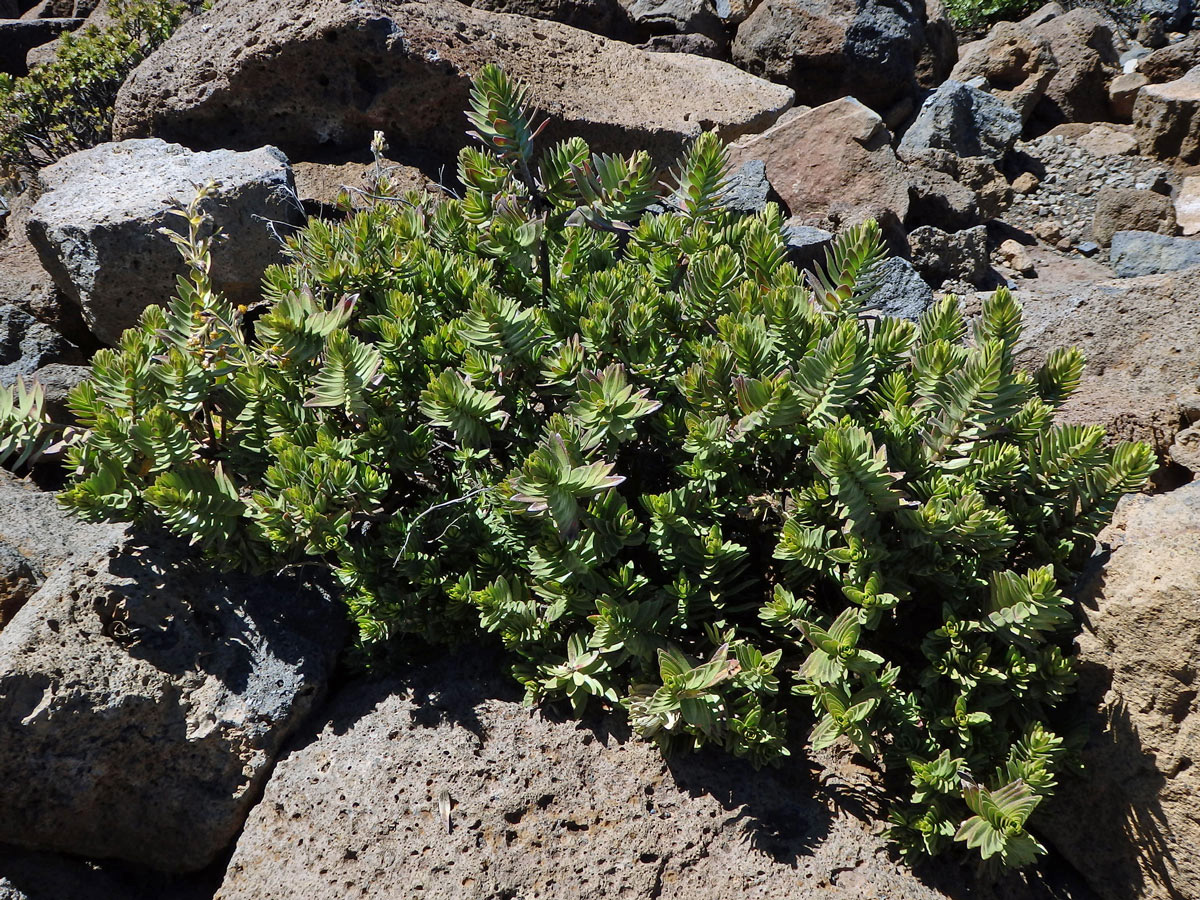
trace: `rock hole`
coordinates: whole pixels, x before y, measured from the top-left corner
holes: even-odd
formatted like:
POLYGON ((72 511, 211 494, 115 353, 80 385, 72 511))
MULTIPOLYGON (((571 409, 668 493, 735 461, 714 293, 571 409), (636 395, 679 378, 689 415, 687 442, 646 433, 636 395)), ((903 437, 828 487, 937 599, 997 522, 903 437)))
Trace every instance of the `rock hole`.
POLYGON ((509 823, 515 825, 520 823, 524 815, 525 810, 516 810, 505 813, 503 817, 509 823))

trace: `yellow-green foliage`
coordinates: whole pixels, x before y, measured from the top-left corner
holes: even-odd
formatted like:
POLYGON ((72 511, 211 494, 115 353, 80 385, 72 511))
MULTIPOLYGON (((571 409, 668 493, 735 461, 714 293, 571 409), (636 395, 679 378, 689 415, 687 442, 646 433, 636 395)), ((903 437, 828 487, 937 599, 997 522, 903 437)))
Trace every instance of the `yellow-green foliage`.
MULTIPOLYGON (((779 207, 746 217, 723 208, 730 156, 713 134, 703 135, 680 162, 671 191, 660 193, 648 157, 596 155, 577 137, 538 154, 522 91, 491 67, 477 81, 470 118, 481 147, 460 154, 461 200, 412 195, 379 203, 336 224, 313 222, 290 242, 291 264, 267 272, 263 308, 253 325, 211 287, 206 223, 195 202, 177 239, 190 268, 173 302, 149 309, 70 398, 81 431, 63 433, 72 480, 61 502, 84 517, 160 522, 228 564, 269 569, 303 561, 333 570, 365 642, 401 648, 404 634, 441 641, 490 635, 507 649, 530 701, 625 710, 636 733, 669 749, 712 744, 760 763, 783 762, 807 740, 818 749, 840 742, 886 765, 893 788, 892 837, 907 855, 933 854, 955 846, 1019 867, 1042 851, 1025 822, 1052 788, 1063 750, 1053 712, 1074 681, 1070 644, 1079 627, 1063 592, 1122 493, 1144 484, 1154 460, 1144 444, 1105 445, 1102 428, 1053 424, 1084 370, 1078 351, 1058 350, 1033 373, 1016 366, 1022 309, 1005 290, 987 301, 973 330, 952 297, 915 322, 868 315, 883 245, 873 222, 841 235, 815 278, 789 263, 779 207)), ((0 458, 36 455, 51 433, 33 398, 0 394, 0 458)))
POLYGON ((167 0, 108 0, 114 23, 102 29, 90 24, 80 33, 66 33, 61 37, 55 59, 18 78, 0 74, 0 166, 10 177, 23 170, 46 165, 69 153, 100 143, 110 138, 114 102, 121 84, 134 67, 173 32, 186 8, 184 4, 167 0))

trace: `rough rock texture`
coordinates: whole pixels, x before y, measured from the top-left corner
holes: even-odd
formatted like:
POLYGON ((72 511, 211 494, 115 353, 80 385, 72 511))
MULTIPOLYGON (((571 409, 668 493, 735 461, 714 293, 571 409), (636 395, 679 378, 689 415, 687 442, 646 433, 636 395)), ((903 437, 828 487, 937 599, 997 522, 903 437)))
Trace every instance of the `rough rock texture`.
MULTIPOLYGON (((78 9, 77 15, 87 15, 75 30, 79 31, 94 26, 99 29, 107 28, 115 24, 115 19, 110 10, 107 2, 100 2, 88 13, 83 12, 92 4, 90 0, 85 3, 68 4, 78 9)), ((61 36, 51 41, 33 48, 26 55, 26 63, 29 68, 49 62, 55 58, 61 40, 61 36)), ((189 13, 185 11, 185 18, 189 13)))
POLYGON ((953 34, 947 27, 943 9, 920 0, 901 0, 892 3, 875 0, 764 0, 739 28, 732 46, 733 61, 746 70, 796 88, 798 102, 816 106, 849 94, 882 113, 901 98, 912 96, 918 86, 934 87, 946 77, 956 58, 953 34))
MULTIPOLYGON (((356 207, 368 206, 371 200, 363 193, 377 177, 376 163, 352 162, 340 163, 298 162, 292 164, 297 195, 302 203, 315 204, 321 207, 335 207, 342 191, 349 192, 351 204, 356 207)), ((386 159, 381 162, 380 171, 398 193, 413 190, 437 190, 437 186, 418 169, 386 159)))
POLYGON ((1132 117, 1141 153, 1161 159, 1177 158, 1191 165, 1200 162, 1200 65, 1178 79, 1167 83, 1147 85, 1139 91, 1133 109, 1132 117))
POLYGON ((1173 462, 1187 469, 1195 475, 1200 473, 1200 427, 1192 425, 1177 434, 1169 452, 1170 457, 1173 462))
POLYGON ((14 616, 36 590, 38 581, 29 562, 17 550, 7 543, 0 543, 0 630, 4 627, 14 616))
POLYGON ((644 149, 671 163, 689 140, 708 127, 728 139, 765 128, 792 104, 792 90, 754 78, 726 63, 683 54, 652 54, 553 22, 487 12, 444 0, 413 2, 382 0, 358 4, 327 0, 224 0, 191 20, 132 73, 118 96, 114 127, 117 137, 160 136, 198 149, 222 146, 246 149, 270 142, 298 159, 315 150, 362 149, 380 129, 396 152, 451 152, 465 143, 469 80, 485 63, 496 62, 529 86, 534 105, 550 118, 547 141, 577 133, 605 151, 644 149))
POLYGON ((1196 680, 1200 667, 1200 483, 1193 482, 1164 495, 1128 498, 1101 539, 1113 548, 1081 592, 1087 626, 1078 641, 1081 672, 1079 706, 1089 712, 1090 738, 1082 754, 1087 773, 1084 779, 1065 779, 1051 808, 1047 836, 1106 900, 1178 900, 1200 896, 1200 823, 1195 802, 1200 793, 1200 714, 1196 680))
POLYGON ((920 226, 933 226, 946 231, 958 231, 999 216, 1012 202, 1013 190, 992 162, 984 158, 962 157, 948 150, 931 149, 917 152, 900 152, 900 156, 907 164, 910 183, 910 205, 905 224, 910 230, 920 226))
POLYGON ((1074 138, 1074 145, 1094 157, 1101 158, 1115 156, 1129 156, 1137 154, 1137 141, 1128 126, 1112 123, 1095 125, 1074 138))
POLYGON ((635 28, 644 33, 675 36, 690 35, 698 36, 703 35, 724 45, 729 44, 723 24, 709 0, 619 0, 625 15, 635 28))
POLYGON ((1134 277, 1175 271, 1200 266, 1200 239, 1193 237, 1175 237, 1144 231, 1120 231, 1113 234, 1110 255, 1110 264, 1119 277, 1134 277))
POLYGON ((874 216, 886 227, 895 227, 907 215, 909 200, 908 179, 889 142, 890 135, 879 116, 853 98, 844 98, 810 110, 792 110, 763 134, 742 139, 730 148, 735 166, 752 159, 765 162, 767 178, 795 217, 804 224, 837 230, 874 216))
POLYGON ((1021 23, 1000 22, 982 39, 962 46, 959 50, 959 59, 949 77, 963 83, 982 77, 993 94, 1016 110, 1024 121, 1028 119, 1058 69, 1058 63, 1050 48, 1049 41, 1021 23))
POLYGON ((727 40, 714 38, 704 34, 693 33, 683 34, 667 33, 669 34, 653 35, 643 42, 636 45, 639 49, 656 53, 679 53, 716 59, 724 59, 727 55, 727 40))
POLYGON ((1026 313, 1019 363, 1030 368, 1040 365, 1055 347, 1077 345, 1087 358, 1087 369, 1079 391, 1063 406, 1059 417, 1065 422, 1104 424, 1113 440, 1145 440, 1165 455, 1185 419, 1185 412, 1200 405, 1197 375, 1200 371, 1200 282, 1191 272, 1080 284, 1054 292, 1019 292, 1026 313))
POLYGON ((76 307, 64 298, 43 266, 26 233, 29 209, 32 205, 31 190, 14 199, 12 213, 0 222, 6 226, 8 233, 0 243, 0 305, 10 304, 45 322, 77 343, 88 340, 88 335, 76 307))
POLYGON ((162 302, 173 295, 176 277, 186 270, 177 248, 159 229, 179 230, 179 219, 169 213, 176 201, 189 202, 197 185, 212 179, 220 185, 205 206, 223 237, 214 247, 212 272, 215 285, 233 300, 257 298, 263 269, 282 260, 281 236, 303 221, 287 159, 272 146, 246 153, 227 151, 197 153, 153 139, 104 144, 68 156, 39 173, 45 191, 33 207, 28 226, 30 238, 61 291, 81 307, 85 322, 98 340, 114 344, 124 329, 133 325, 146 305, 162 302))
POLYGON ((1119 231, 1146 231, 1166 235, 1174 235, 1176 231, 1175 209, 1171 198, 1150 190, 1104 187, 1096 194, 1096 210, 1093 228, 1093 238, 1104 247, 1110 245, 1114 234, 1119 231))
POLYGON ((0 72, 16 76, 24 76, 28 71, 26 56, 30 50, 53 40, 64 31, 74 29, 82 23, 82 19, 70 18, 45 18, 30 20, 0 19, 0 72))
POLYGON ((44 408, 51 421, 60 423, 73 421, 68 402, 70 392, 79 384, 91 376, 91 367, 87 365, 76 365, 65 363, 51 363, 38 369, 33 376, 41 386, 43 390, 44 408))
POLYGON ((930 149, 942 149, 963 157, 980 157, 998 161, 1009 151, 1021 134, 1022 120, 1017 111, 992 95, 959 81, 947 80, 925 99, 915 120, 902 137, 898 150, 902 156, 930 149))
POLYGON ((768 202, 782 202, 768 179, 765 164, 760 160, 748 160, 730 175, 728 190, 724 199, 724 204, 727 208, 751 214, 761 212, 768 202))
POLYGON ((1185 176, 1174 199, 1176 219, 1182 234, 1188 236, 1200 233, 1200 176, 1185 176))
POLYGON ((1109 86, 1109 97, 1112 114, 1117 121, 1125 123, 1132 121, 1133 110, 1139 90, 1150 82, 1145 75, 1140 72, 1135 71, 1122 74, 1113 79, 1109 86))
POLYGON ((984 220, 978 194, 946 172, 932 165, 910 164, 908 170, 910 182, 910 201, 909 210, 904 223, 908 229, 926 225, 938 227, 947 230, 956 230, 973 226, 984 220))
POLYGON ((908 239, 913 266, 931 285, 938 286, 948 279, 965 281, 974 284, 983 280, 988 271, 987 232, 986 226, 981 225, 952 232, 947 232, 933 226, 920 226, 909 233, 908 239))
POLYGON ((595 33, 620 38, 630 38, 632 27, 627 15, 618 0, 470 0, 468 5, 487 11, 519 15, 558 22, 595 33))
POLYGON ((876 292, 870 299, 867 305, 885 315, 909 319, 915 321, 933 304, 933 292, 908 261, 898 257, 891 257, 884 262, 878 274, 880 284, 876 292))
POLYGON ((20 376, 27 383, 38 368, 53 363, 83 363, 83 358, 78 349, 48 326, 12 305, 0 305, 0 386, 10 386, 20 376))
POLYGON ((0 469, 0 607, 0 628, 14 616, 36 590, 59 566, 81 554, 90 555, 98 548, 112 546, 121 533, 122 527, 109 524, 90 524, 74 518, 59 508, 54 493, 38 491, 35 486, 0 469))
POLYGON ((1200 32, 1196 32, 1175 43, 1154 51, 1138 61, 1137 71, 1144 76, 1152 83, 1164 83, 1181 77, 1194 67, 1200 65, 1200 32))
POLYGON ((502 662, 467 654, 380 684, 354 686, 330 704, 326 721, 282 758, 237 845, 217 900, 330 900, 365 893, 377 897, 594 899, 624 897, 695 898, 788 898, 930 900, 943 897, 890 860, 865 823, 825 805, 838 794, 852 809, 873 808, 878 799, 855 766, 812 780, 803 764, 755 773, 742 762, 707 754, 665 763, 654 747, 608 730, 618 723, 558 721, 521 707, 512 688, 485 673, 503 671, 502 662), (449 800, 450 832, 438 806, 444 791, 449 800))
POLYGON ((1107 85, 1120 71, 1115 23, 1106 15, 1091 8, 1077 8, 1064 15, 1057 16, 1036 28, 1034 34, 1048 41, 1059 68, 1046 87, 1042 98, 1035 107, 1035 116, 1044 123, 1105 121, 1110 115, 1107 85))
POLYGON ((802 270, 810 270, 819 262, 823 261, 826 249, 831 246, 834 237, 833 233, 816 227, 802 224, 795 220, 789 220, 783 228, 787 242, 788 260, 802 270))
POLYGON ((1186 32, 1192 25, 1193 3, 1189 0, 1134 0, 1129 10, 1132 15, 1144 20, 1158 22, 1165 31, 1186 32))
POLYGON ((997 251, 998 256, 1006 267, 1014 272, 1027 276, 1032 276, 1036 274, 1036 266, 1031 258, 1027 249, 1022 243, 1014 239, 1008 239, 1003 241, 997 251))
POLYGON ((233 840, 269 771, 278 747, 321 696, 339 645, 341 614, 332 602, 290 577, 267 579, 218 575, 177 540, 132 538, 55 571, 0 634, 0 840, 20 846, 100 858, 113 857, 167 871, 192 871, 206 866, 233 840))

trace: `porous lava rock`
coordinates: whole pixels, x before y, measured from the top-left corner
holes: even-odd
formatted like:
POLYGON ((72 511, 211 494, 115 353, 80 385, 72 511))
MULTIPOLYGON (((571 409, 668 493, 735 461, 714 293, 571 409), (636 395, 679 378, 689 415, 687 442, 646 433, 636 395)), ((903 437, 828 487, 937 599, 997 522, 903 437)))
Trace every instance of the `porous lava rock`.
POLYGON ((260 791, 282 742, 321 698, 343 633, 343 613, 330 599, 293 576, 262 577, 219 574, 175 538, 129 536, 56 569, 0 633, 0 843, 95 858, 115 858, 165 871, 195 871, 211 863, 234 838, 260 791))
POLYGON ((1105 900, 1176 900, 1200 896, 1200 821, 1195 814, 1200 788, 1200 706, 1197 702, 1197 676, 1200 671, 1200 483, 1194 482, 1162 495, 1127 497, 1100 541, 1105 549, 1080 593, 1086 627, 1078 640, 1080 681, 1077 705, 1086 715, 1088 739, 1081 753, 1084 775, 1064 779, 1046 817, 1046 836, 1105 900))
POLYGON ((818 779, 801 763, 756 772, 743 762, 709 752, 665 761, 655 746, 632 738, 614 718, 579 722, 524 708, 493 654, 474 651, 437 658, 389 680, 352 686, 332 701, 317 727, 297 738, 278 766, 238 842, 217 900, 339 900, 351 895, 456 898, 540 897, 549 900, 606 900, 616 897, 794 900, 815 896, 833 900, 886 897, 890 900, 943 900, 944 895, 918 880, 889 854, 870 823, 880 799, 865 771, 846 759, 818 779))
POLYGON ((793 91, 751 76, 724 62, 685 54, 656 54, 554 22, 476 9, 448 0, 375 0, 350 4, 337 0, 223 0, 188 22, 139 66, 123 86, 116 102, 114 133, 118 138, 158 136, 197 149, 224 147, 247 149, 269 142, 296 158, 337 150, 363 150, 380 130, 397 153, 451 154, 464 144, 470 81, 487 63, 496 63, 529 87, 532 103, 549 121, 545 141, 578 134, 608 153, 646 149, 666 165, 673 162, 690 140, 708 128, 729 139, 765 128, 793 103, 793 91))
POLYGON ((156 138, 108 143, 71 154, 40 172, 41 195, 32 208, 27 228, 31 242, 60 290, 81 309, 85 323, 98 341, 113 345, 125 329, 134 325, 147 305, 168 302, 186 266, 176 246, 162 230, 187 231, 172 211, 193 198, 197 186, 213 180, 216 187, 202 208, 221 235, 213 248, 212 276, 215 286, 235 302, 252 302, 258 298, 262 274, 270 264, 283 261, 282 240, 304 220, 286 157, 272 146, 244 152, 225 150, 196 153, 156 138))

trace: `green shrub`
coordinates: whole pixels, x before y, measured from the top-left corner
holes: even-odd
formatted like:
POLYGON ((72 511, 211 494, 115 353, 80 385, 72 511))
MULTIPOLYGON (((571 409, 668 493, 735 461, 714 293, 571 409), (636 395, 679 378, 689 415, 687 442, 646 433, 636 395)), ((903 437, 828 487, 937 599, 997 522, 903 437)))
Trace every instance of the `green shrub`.
MULTIPOLYGON (((1045 0, 946 0, 946 10, 956 27, 971 34, 981 34, 995 22, 1019 20, 1040 8, 1045 0)), ((1133 0, 1066 0, 1062 5, 1068 10, 1080 7, 1093 8, 1107 13, 1131 31, 1136 29, 1136 17, 1133 13, 1133 0)))
POLYGON ((981 30, 995 22, 1017 20, 1029 14, 1043 4, 1037 0, 946 0, 946 10, 957 27, 968 30, 981 30))
POLYGON ((66 154, 110 140, 113 108, 119 88, 130 72, 175 30, 187 5, 169 0, 108 0, 114 23, 103 29, 90 24, 79 34, 68 32, 61 36, 54 61, 34 68, 28 76, 16 78, 0 73, 0 171, 6 171, 9 176, 52 163, 66 154))
MULTIPOLYGON (((1063 746, 1047 719, 1074 679, 1069 647, 1078 627, 1061 592, 1121 494, 1144 484, 1153 462, 1145 445, 1104 446, 1101 428, 1053 425, 1054 411, 1078 384, 1084 362, 1076 350, 1059 351, 1032 374, 1013 367, 1021 309, 1006 291, 987 301, 971 338, 956 300, 942 300, 917 323, 865 314, 882 245, 873 223, 845 232, 809 284, 787 259, 778 207, 745 218, 722 209, 728 154, 712 135, 701 136, 681 162, 664 214, 642 214, 659 197, 649 157, 594 156, 578 138, 551 147, 535 166, 523 93, 491 67, 477 81, 470 118, 483 148, 463 150, 458 162, 464 197, 438 202, 420 194, 378 204, 336 225, 315 220, 290 243, 291 264, 267 272, 264 305, 249 339, 245 316, 212 291, 201 196, 184 214, 188 233, 175 236, 191 268, 168 308, 151 307, 71 397, 81 428, 64 435, 72 480, 61 502, 87 519, 159 520, 224 563, 266 569, 315 560, 335 570, 365 643, 414 633, 439 642, 486 631, 502 640, 530 700, 624 706, 636 732, 668 748, 716 744, 759 763, 780 760, 807 729, 817 749, 846 738, 905 787, 894 806, 892 835, 906 853, 936 853, 956 840, 1014 866, 1041 851, 1024 822, 1050 788, 1063 746)), ((12 448, 47 438, 29 430, 12 448)))

